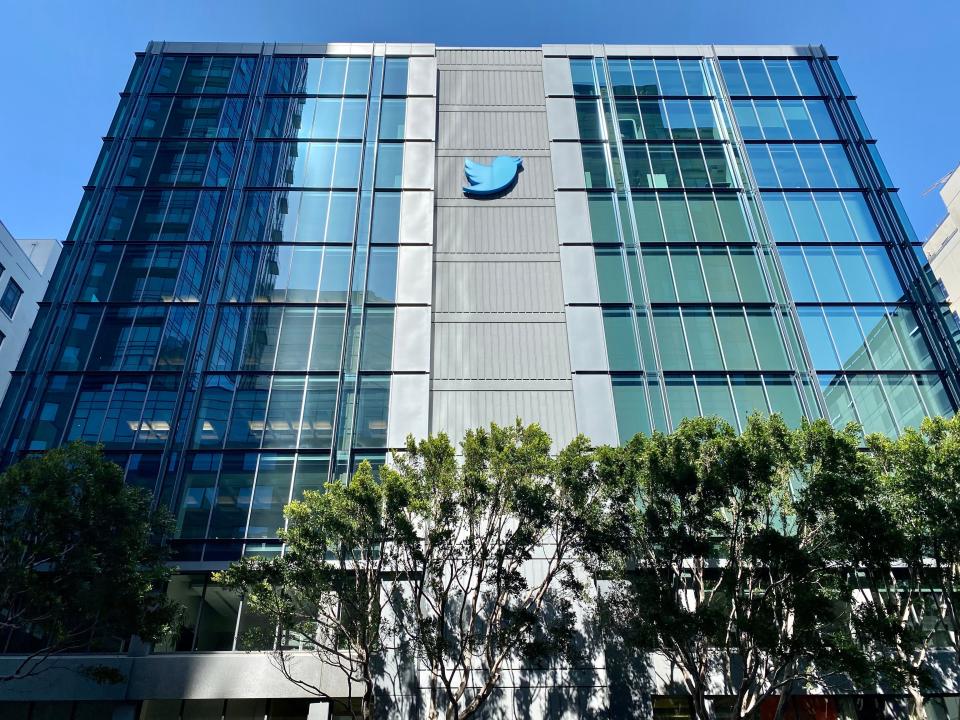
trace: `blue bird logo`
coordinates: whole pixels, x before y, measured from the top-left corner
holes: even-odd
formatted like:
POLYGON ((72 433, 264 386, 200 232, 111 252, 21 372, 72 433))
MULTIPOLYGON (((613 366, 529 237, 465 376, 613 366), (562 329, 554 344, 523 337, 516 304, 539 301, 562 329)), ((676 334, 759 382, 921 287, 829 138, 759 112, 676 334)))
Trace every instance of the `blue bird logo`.
POLYGON ((522 166, 522 158, 517 156, 497 156, 489 166, 469 159, 465 159, 464 168, 465 174, 470 185, 463 188, 464 194, 472 196, 491 196, 506 190, 516 182, 518 174, 522 166))

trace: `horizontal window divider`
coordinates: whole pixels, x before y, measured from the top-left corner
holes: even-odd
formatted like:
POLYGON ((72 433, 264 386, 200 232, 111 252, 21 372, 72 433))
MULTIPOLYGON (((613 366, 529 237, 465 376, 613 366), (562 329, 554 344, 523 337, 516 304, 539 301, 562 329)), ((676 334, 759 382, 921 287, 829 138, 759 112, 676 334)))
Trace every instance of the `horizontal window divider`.
MULTIPOLYGON (((630 146, 659 145, 686 145, 690 146, 699 145, 704 145, 717 146, 729 144, 729 141, 715 138, 638 138, 634 139, 623 139, 623 147, 630 146)), ((586 145, 590 141, 581 141, 586 145)))
POLYGON ((128 191, 145 191, 190 190, 201 191, 205 190, 224 191, 229 187, 226 185, 215 186, 213 185, 184 185, 180 184, 164 185, 155 185, 118 185, 108 186, 108 189, 128 191))
MULTIPOLYGON (((311 370, 305 369, 299 370, 252 370, 232 369, 219 371, 211 370, 204 370, 201 374, 205 377, 215 377, 228 375, 251 376, 294 376, 301 377, 306 376, 329 377, 335 378, 339 376, 339 370, 311 370)), ((384 374, 381 370, 378 374, 384 374)))
MULTIPOLYGON (((284 93, 270 92, 257 97, 268 99, 274 98, 277 99, 305 99, 316 98, 337 99, 341 98, 358 99, 365 99, 368 94, 338 94, 328 93, 324 94, 316 93, 284 93)), ((394 96, 381 96, 384 97, 396 97, 394 96)), ((406 96, 396 96, 400 98, 406 96)))
MULTIPOLYGON (((301 143, 334 143, 346 145, 362 145, 364 141, 360 138, 319 137, 311 137, 307 138, 295 137, 267 137, 257 136, 253 141, 255 145, 259 144, 272 143, 294 144, 301 143)), ((393 140, 380 140, 380 142, 390 142, 396 144, 401 144, 404 142, 401 138, 399 141, 393 140)))
POLYGON ((743 308, 752 309, 776 309, 780 307, 777 303, 771 302, 739 302, 735 301, 697 302, 667 302, 658 301, 651 302, 649 306, 655 309, 682 309, 686 308, 697 309, 712 308, 739 309, 743 308))
POLYGON ((844 186, 838 187, 779 187, 761 186, 758 191, 763 192, 807 193, 814 192, 832 193, 837 192, 858 192, 863 193, 873 188, 861 187, 848 187, 844 186))
POLYGON ((760 370, 756 369, 706 370, 668 370, 664 369, 662 372, 666 378, 675 377, 679 378, 697 376, 695 377, 718 377, 728 378, 732 376, 748 376, 753 377, 768 376, 793 377, 796 373, 792 370, 760 370))
MULTIPOLYGON (((241 188, 245 190, 270 191, 329 191, 356 192, 359 188, 355 186, 350 187, 338 186, 259 186, 245 185, 241 188)), ((382 191, 378 187, 377 192, 382 191)))
POLYGON ((192 98, 246 98, 250 97, 250 93, 234 92, 217 92, 195 93, 163 92, 152 91, 143 94, 148 98, 153 97, 169 97, 192 98))
POLYGON ((769 100, 781 99, 790 100, 828 100, 832 96, 823 94, 819 95, 780 95, 776 94, 770 95, 730 94, 730 100, 746 100, 750 99, 769 100))
POLYGON ((820 144, 827 145, 844 145, 849 144, 847 140, 840 138, 834 139, 744 139, 745 145, 816 145, 820 144))
MULTIPOLYGON (((612 93, 611 95, 614 100, 688 100, 714 100, 717 96, 697 94, 695 95, 661 94, 620 94, 612 93)), ((576 96, 580 98, 585 96, 576 96)))
MULTIPOLYGON (((678 192, 703 193, 719 192, 725 194, 733 194, 741 192, 743 189, 739 187, 721 186, 715 186, 711 187, 676 187, 666 188, 632 187, 630 189, 631 193, 651 194, 659 192, 663 193, 678 192)), ((612 192, 614 191, 611 187, 608 191, 612 192)))
POLYGON ((897 300, 897 301, 826 301, 821 302, 807 301, 800 301, 793 303, 798 307, 891 307, 912 309, 916 307, 916 304, 910 301, 897 300))
MULTIPOLYGON (((238 240, 234 239, 229 244, 234 247, 238 246, 249 247, 346 247, 353 247, 353 241, 329 241, 325 242, 317 241, 293 242, 262 242, 246 240, 238 240)), ((376 243, 376 247, 399 247, 400 243, 382 244, 376 243)), ((197 245, 202 243, 190 242, 182 242, 186 245, 197 245)))
POLYGON ((942 374, 936 370, 910 369, 901 370, 879 369, 857 370, 829 369, 830 368, 815 368, 813 374, 819 375, 823 374, 840 375, 846 377, 879 375, 886 376, 918 375, 926 377, 941 377, 942 374))
POLYGON ((115 301, 84 301, 78 300, 70 304, 73 305, 91 307, 106 307, 123 308, 128 307, 132 308, 147 307, 193 306, 198 306, 204 304, 200 300, 184 301, 174 301, 166 302, 157 300, 137 301, 133 300, 115 301))

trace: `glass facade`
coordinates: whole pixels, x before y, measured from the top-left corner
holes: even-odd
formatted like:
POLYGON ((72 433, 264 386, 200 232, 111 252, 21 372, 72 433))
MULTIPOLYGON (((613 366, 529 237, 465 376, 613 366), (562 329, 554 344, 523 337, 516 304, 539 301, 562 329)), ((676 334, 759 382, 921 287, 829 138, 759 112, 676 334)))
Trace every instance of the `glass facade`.
POLYGON ((739 428, 753 410, 781 412, 789 422, 824 416, 839 426, 856 420, 869 432, 895 433, 926 415, 953 414, 957 404, 955 330, 936 288, 926 281, 916 258, 921 255, 869 135, 835 63, 819 58, 653 58, 609 56, 568 58, 591 232, 595 268, 618 438, 623 442, 636 433, 670 429, 686 416, 720 415, 739 428))
MULTIPOLYGON (((344 476, 362 459, 384 462, 391 384, 405 140, 408 58, 378 55, 339 57, 151 53, 139 57, 121 99, 45 304, 67 308, 36 330, 5 409, 17 419, 5 443, 8 460, 76 439, 102 443, 112 459, 126 468, 128 482, 152 490, 175 511, 179 560, 227 560, 249 552, 274 552, 284 504, 304 490, 344 476)), ((12 315, 18 296, 8 287, 0 301, 0 309, 12 315)))

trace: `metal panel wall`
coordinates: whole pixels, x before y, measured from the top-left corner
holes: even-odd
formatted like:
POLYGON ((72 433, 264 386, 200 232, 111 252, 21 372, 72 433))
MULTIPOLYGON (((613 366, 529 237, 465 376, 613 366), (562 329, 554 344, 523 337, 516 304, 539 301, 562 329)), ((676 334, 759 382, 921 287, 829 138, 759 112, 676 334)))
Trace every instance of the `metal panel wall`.
POLYGON ((454 50, 439 52, 436 231, 434 265, 431 432, 443 431, 458 440, 467 429, 492 422, 511 423, 518 417, 527 422, 539 422, 559 445, 568 442, 576 431, 559 258, 553 178, 540 53, 532 50, 454 50), (514 188, 502 197, 482 200, 463 197, 465 158, 488 162, 498 155, 522 155, 523 169, 514 188))

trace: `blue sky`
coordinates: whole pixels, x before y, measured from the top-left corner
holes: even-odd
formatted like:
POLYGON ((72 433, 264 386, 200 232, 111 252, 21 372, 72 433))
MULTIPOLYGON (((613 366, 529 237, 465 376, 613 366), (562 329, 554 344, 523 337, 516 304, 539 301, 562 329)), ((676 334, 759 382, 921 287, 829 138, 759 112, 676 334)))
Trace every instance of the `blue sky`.
POLYGON ((96 156, 135 54, 150 40, 268 41, 420 41, 446 45, 534 46, 550 42, 587 43, 729 44, 754 43, 824 44, 840 61, 883 156, 920 237, 926 236, 945 212, 935 191, 922 198, 923 191, 960 162, 960 99, 956 79, 960 1, 922 0, 915 2, 824 0, 783 1, 623 0, 552 0, 415 1, 223 0, 127 0, 95 3, 37 0, 0 0, 0 218, 16 237, 65 237, 96 156))

